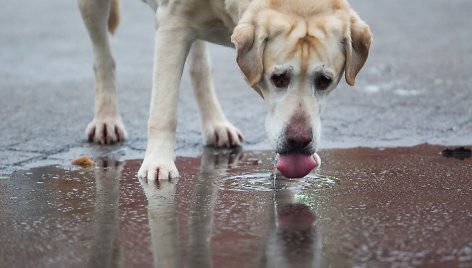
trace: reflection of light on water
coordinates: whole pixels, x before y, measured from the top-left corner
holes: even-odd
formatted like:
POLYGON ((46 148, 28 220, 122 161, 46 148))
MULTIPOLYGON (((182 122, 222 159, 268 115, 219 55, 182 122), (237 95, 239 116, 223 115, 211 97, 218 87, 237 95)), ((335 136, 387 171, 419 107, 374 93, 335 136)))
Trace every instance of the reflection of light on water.
POLYGON ((272 173, 253 173, 255 174, 250 174, 234 176, 226 178, 222 188, 229 190, 240 191, 273 191, 272 177, 272 173))
POLYGON ((311 191, 315 190, 320 190, 334 187, 338 181, 335 177, 318 175, 309 175, 301 179, 291 179, 279 178, 277 184, 278 186, 277 190, 306 190, 311 191))
POLYGON ((238 191, 269 191, 290 190, 294 191, 305 190, 320 190, 334 187, 339 179, 331 176, 313 175, 309 175, 301 179, 295 179, 277 178, 274 182, 274 175, 271 173, 254 173, 252 174, 248 174, 233 176, 224 179, 224 183, 220 186, 224 189, 238 191))
POLYGON ((294 194, 294 203, 304 204, 309 207, 311 211, 316 211, 317 207, 317 202, 314 198, 313 195, 306 195, 308 194, 301 192, 303 193, 298 193, 294 194))

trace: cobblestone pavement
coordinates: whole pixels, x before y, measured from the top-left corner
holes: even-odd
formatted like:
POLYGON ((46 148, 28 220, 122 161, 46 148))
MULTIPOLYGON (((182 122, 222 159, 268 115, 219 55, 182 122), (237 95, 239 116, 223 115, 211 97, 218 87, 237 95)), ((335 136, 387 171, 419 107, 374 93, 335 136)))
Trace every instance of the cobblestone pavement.
MULTIPOLYGON (((85 143, 84 128, 93 117, 93 101, 94 93, 91 45, 74 1, 51 0, 46 3, 31 1, 27 3, 15 1, 5 2, 0 10, 0 173, 7 173, 27 166, 66 162, 80 155, 99 156, 112 154, 125 159, 142 158, 146 143, 146 127, 149 105, 153 51, 154 25, 152 12, 139 1, 122 1, 122 21, 112 45, 118 68, 120 110, 129 134, 129 141, 122 145, 105 147, 85 143)), ((350 147, 407 146, 422 143, 450 145, 472 145, 472 78, 469 73, 472 68, 472 22, 469 18, 472 2, 467 0, 445 1, 438 0, 420 1, 357 0, 350 3, 370 25, 375 37, 369 61, 359 77, 355 88, 349 88, 343 80, 330 97, 330 102, 323 116, 322 148, 350 147)), ((227 116, 246 136, 245 149, 270 149, 263 126, 265 110, 262 100, 245 84, 235 63, 235 52, 227 48, 211 46, 215 81, 220 99, 227 116)), ((200 132, 199 120, 187 75, 185 75, 181 87, 178 130, 176 143, 178 155, 195 155, 201 152, 203 144, 200 132)))

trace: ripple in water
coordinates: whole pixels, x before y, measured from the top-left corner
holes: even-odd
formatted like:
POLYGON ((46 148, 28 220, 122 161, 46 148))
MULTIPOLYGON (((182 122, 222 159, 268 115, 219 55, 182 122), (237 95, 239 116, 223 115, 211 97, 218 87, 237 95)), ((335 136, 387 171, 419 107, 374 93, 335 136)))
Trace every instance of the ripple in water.
POLYGON ((253 173, 249 174, 239 175, 224 178, 221 188, 225 190, 240 191, 260 191, 264 192, 277 190, 320 190, 334 187, 339 181, 337 178, 329 176, 315 175, 309 175, 300 179, 289 179, 282 177, 274 180, 275 175, 271 173, 253 173))

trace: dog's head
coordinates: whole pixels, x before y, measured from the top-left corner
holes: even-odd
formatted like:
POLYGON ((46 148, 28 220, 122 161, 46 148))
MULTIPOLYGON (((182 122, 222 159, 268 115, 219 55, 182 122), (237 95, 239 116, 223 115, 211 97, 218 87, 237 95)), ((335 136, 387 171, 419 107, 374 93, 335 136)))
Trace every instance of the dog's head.
MULTIPOLYGON (((237 62, 247 81, 264 99, 268 108, 266 127, 269 138, 277 153, 285 157, 285 163, 306 162, 304 157, 315 153, 320 139, 321 127, 320 117, 327 95, 336 87, 343 75, 349 85, 354 85, 356 76, 366 62, 372 38, 371 32, 367 24, 353 11, 345 0, 320 0, 316 1, 296 0, 256 0, 251 3, 234 30, 232 40, 237 50, 237 62)), ((298 168, 307 167, 307 163, 298 168)))

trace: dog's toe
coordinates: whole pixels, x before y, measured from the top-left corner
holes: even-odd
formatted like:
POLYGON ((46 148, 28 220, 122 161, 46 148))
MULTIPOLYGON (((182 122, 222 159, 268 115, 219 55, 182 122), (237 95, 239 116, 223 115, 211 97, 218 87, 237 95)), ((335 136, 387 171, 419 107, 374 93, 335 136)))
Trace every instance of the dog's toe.
POLYGON ((126 130, 122 122, 121 118, 100 119, 96 118, 89 123, 86 129, 86 136, 89 142, 93 142, 103 144, 112 144, 126 140, 127 136, 126 130))
POLYGON ((204 137, 207 144, 218 147, 227 147, 227 148, 241 145, 243 141, 243 136, 240 131, 229 122, 222 122, 224 123, 215 124, 205 127, 204 133, 204 137))
POLYGON ((172 160, 164 161, 160 160, 156 160, 144 159, 144 160, 138 172, 138 177, 143 179, 147 179, 147 181, 166 180, 176 179, 179 177, 179 173, 176 167, 174 162, 172 160))

